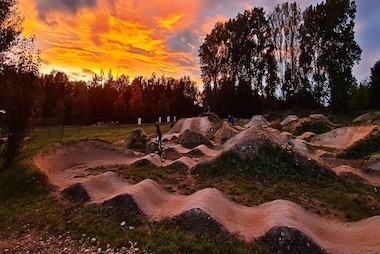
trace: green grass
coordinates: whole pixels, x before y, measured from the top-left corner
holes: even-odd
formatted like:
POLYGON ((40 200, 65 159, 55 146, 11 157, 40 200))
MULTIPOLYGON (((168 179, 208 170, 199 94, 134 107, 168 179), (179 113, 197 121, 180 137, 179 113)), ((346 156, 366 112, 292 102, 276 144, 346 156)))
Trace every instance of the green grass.
MULTIPOLYGON (((30 156, 39 149, 45 146, 58 142, 62 143, 73 142, 80 140, 97 139, 102 139, 110 142, 123 141, 130 135, 131 131, 137 128, 141 128, 149 135, 154 135, 155 131, 155 124, 149 124, 140 125, 135 124, 131 124, 127 125, 118 125, 102 127, 99 127, 95 125, 78 127, 74 126, 63 126, 63 131, 61 126, 38 128, 34 129, 30 134, 32 140, 24 146, 23 151, 24 149, 23 158, 30 156)), ((166 123, 161 124, 161 131, 164 133, 170 130, 170 124, 166 123)))

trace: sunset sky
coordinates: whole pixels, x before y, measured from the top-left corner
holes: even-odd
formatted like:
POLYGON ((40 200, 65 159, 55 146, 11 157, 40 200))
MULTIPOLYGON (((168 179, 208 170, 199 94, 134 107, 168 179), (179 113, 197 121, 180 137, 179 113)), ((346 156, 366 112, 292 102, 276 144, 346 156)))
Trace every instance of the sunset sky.
MULTIPOLYGON (((110 70, 116 75, 126 74, 133 78, 140 75, 148 78, 154 71, 158 77, 162 75, 178 78, 187 75, 201 86, 198 53, 198 48, 202 44, 206 34, 210 32, 217 21, 224 21, 253 6, 264 7, 267 13, 273 10, 274 6, 285 1, 277 0, 190 0, 186 1, 160 0, 19 0, 21 11, 25 18, 24 25, 24 34, 28 36, 32 34, 36 35, 36 45, 41 51, 43 62, 41 69, 41 73, 48 73, 53 69, 64 71, 73 79, 88 81, 93 73, 98 73, 102 68, 106 73, 110 70)), ((378 15, 380 11, 380 0, 357 0, 356 39, 363 51, 361 63, 354 68, 354 74, 360 82, 370 74, 370 69, 380 57, 380 19, 378 15)), ((303 11, 306 6, 322 2, 317 0, 298 0, 299 5, 303 11)))

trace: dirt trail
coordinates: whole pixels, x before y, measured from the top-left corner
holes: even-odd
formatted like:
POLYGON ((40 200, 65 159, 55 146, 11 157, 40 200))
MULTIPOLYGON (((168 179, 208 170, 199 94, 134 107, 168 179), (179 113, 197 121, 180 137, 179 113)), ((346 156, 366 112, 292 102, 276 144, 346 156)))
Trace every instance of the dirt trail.
MULTIPOLYGON (((268 128, 262 128, 255 125, 237 134, 226 142, 220 150, 214 150, 202 145, 192 149, 187 149, 179 145, 173 145, 167 149, 179 153, 179 158, 166 161, 162 163, 157 156, 152 157, 148 155, 142 157, 136 156, 133 152, 116 149, 110 144, 97 141, 83 142, 67 145, 58 145, 52 148, 42 151, 33 158, 35 165, 48 176, 50 181, 57 186, 59 190, 63 190, 78 183, 88 194, 91 203, 101 204, 121 195, 127 195, 131 196, 140 210, 151 220, 155 221, 175 217, 195 209, 200 209, 222 225, 225 230, 248 242, 253 241, 264 235, 271 229, 283 226, 296 229, 309 237, 319 246, 330 253, 380 253, 380 216, 374 217, 354 223, 343 223, 325 219, 311 213, 294 203, 282 200, 277 200, 255 207, 248 207, 240 205, 228 199, 219 191, 215 189, 204 189, 196 192, 191 195, 173 195, 163 189, 154 181, 147 179, 134 185, 129 184, 125 179, 112 172, 107 172, 100 174, 95 169, 103 166, 105 170, 114 166, 123 165, 130 165, 134 163, 149 163, 155 166, 163 167, 171 165, 180 169, 189 169, 196 166, 199 161, 192 158, 192 154, 196 154, 203 158, 213 159, 224 151, 234 149, 238 152, 243 152, 251 149, 249 141, 256 139, 269 139, 274 143, 285 149, 291 148, 299 152, 323 162, 321 151, 316 150, 315 146, 332 147, 338 149, 343 149, 364 138, 375 130, 376 126, 361 126, 340 128, 328 133, 319 135, 310 143, 274 129, 268 128)), ((178 122, 178 126, 172 129, 172 133, 179 133, 187 128, 196 128, 207 133, 210 127, 208 117, 189 120, 185 119, 178 122)), ((344 165, 332 169, 338 174, 352 172, 374 185, 380 185, 380 177, 376 175, 369 175, 348 166, 344 165)), ((251 156, 247 151, 246 155, 251 156)))
POLYGON ((150 156, 149 154, 141 157, 137 156, 131 151, 116 149, 113 145, 93 140, 92 141, 82 142, 66 145, 57 145, 39 152, 33 159, 33 163, 43 172, 48 176, 51 182, 62 190, 89 177, 89 176, 99 174, 98 168, 106 169, 111 167, 124 166, 128 166, 134 164, 147 164, 158 167, 163 167, 172 166, 178 169, 190 169, 196 166, 200 160, 194 160, 192 154, 201 154, 203 158, 212 158, 220 154, 222 150, 214 150, 202 145, 200 145, 192 149, 187 149, 180 145, 168 147, 168 151, 173 150, 179 154, 179 158, 172 160, 168 159, 164 162, 161 161, 158 155, 150 156))
POLYGON ((127 181, 112 172, 107 172, 101 175, 89 178, 82 183, 91 198, 91 203, 102 203, 119 195, 129 194, 135 201, 140 210, 152 221, 157 221, 167 218, 172 218, 184 213, 193 209, 200 209, 206 213, 222 225, 224 229, 245 241, 250 242, 264 235, 272 228, 284 226, 296 229, 303 233, 313 240, 316 244, 330 253, 375 253, 380 251, 380 216, 374 217, 354 223, 341 223, 325 219, 312 214, 296 204, 286 200, 277 200, 255 207, 248 207, 240 205, 228 199, 218 190, 209 188, 198 191, 189 196, 171 194, 164 190, 154 181, 147 179, 131 186, 127 181))

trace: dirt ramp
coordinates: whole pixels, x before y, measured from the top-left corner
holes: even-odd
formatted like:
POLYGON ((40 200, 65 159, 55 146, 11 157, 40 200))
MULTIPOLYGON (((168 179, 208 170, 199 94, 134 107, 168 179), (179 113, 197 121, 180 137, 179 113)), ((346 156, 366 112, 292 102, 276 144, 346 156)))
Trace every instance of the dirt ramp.
POLYGON ((324 133, 329 131, 333 129, 334 125, 327 117, 322 114, 312 114, 307 117, 299 118, 295 115, 290 115, 285 118, 280 124, 282 126, 282 130, 287 131, 297 136, 302 134, 307 131, 311 131, 318 134, 324 133))
POLYGON ((215 149, 211 149, 208 147, 202 144, 194 148, 186 154, 189 154, 197 156, 197 155, 209 157, 215 157, 221 154, 222 150, 215 149))
POLYGON ((270 123, 267 121, 263 115, 254 115, 251 119, 245 126, 247 128, 254 126, 264 127, 268 127, 270 123))
POLYGON ((347 149, 356 143, 364 139, 372 134, 372 133, 377 132, 379 127, 376 125, 371 125, 367 126, 353 126, 338 128, 326 133, 315 136, 312 141, 312 144, 319 146, 334 148, 340 150, 347 149))
POLYGON ((173 223, 175 227, 179 227, 185 230, 193 233, 198 236, 209 234, 217 238, 222 238, 229 239, 230 233, 226 231, 222 224, 221 224, 200 208, 192 208, 192 209, 185 211, 171 219, 171 223, 173 223))
POLYGON ((269 249, 275 253, 298 253, 319 254, 328 253, 312 241, 311 239, 300 231, 296 229, 287 227, 276 227, 269 230, 264 236, 259 239, 259 243, 260 242, 266 245, 269 249))
POLYGON ((364 168, 367 172, 379 174, 380 172, 380 154, 375 154, 377 155, 372 155, 365 163, 364 168))
POLYGON ((215 128, 213 123, 211 122, 207 116, 202 116, 204 117, 183 118, 178 121, 171 129, 168 133, 169 134, 178 133, 182 133, 188 130, 196 131, 202 133, 203 135, 207 135, 208 134, 215 128))
POLYGON ((213 147, 214 146, 211 142, 206 136, 199 132, 190 130, 186 130, 181 136, 179 139, 178 143, 182 145, 182 146, 186 148, 191 149, 199 145, 203 144, 209 147, 213 147))
POLYGON ((261 238, 263 242, 273 243, 276 250, 288 249, 289 253, 295 250, 302 250, 309 247, 310 253, 322 253, 318 250, 324 250, 328 253, 375 253, 380 251, 380 216, 374 217, 356 223, 341 223, 321 218, 305 210, 297 204, 283 200, 277 200, 254 207, 248 207, 240 205, 228 199, 218 190, 209 188, 198 191, 190 195, 177 195, 169 193, 163 189, 155 182, 148 179, 133 185, 128 184, 126 180, 111 171, 97 177, 93 177, 81 183, 91 199, 91 202, 115 207, 119 205, 142 215, 149 220, 156 221, 168 218, 175 223, 193 231, 200 232, 207 226, 217 234, 227 232, 247 242, 257 241, 261 238))
POLYGON ((226 122, 223 122, 222 126, 220 127, 214 135, 214 140, 219 143, 223 143, 227 141, 229 139, 233 137, 241 131, 237 129, 233 126, 226 122))
POLYGON ((296 115, 290 115, 286 116, 283 120, 283 121, 280 122, 280 125, 283 127, 288 125, 292 122, 298 121, 299 119, 300 118, 296 115))
POLYGON ((288 142, 288 138, 283 136, 280 131, 270 128, 262 128, 257 126, 253 126, 239 133, 232 138, 227 141, 223 146, 223 150, 228 152, 232 152, 236 154, 242 158, 250 158, 254 157, 261 145, 266 142, 282 147, 287 146, 288 142))
POLYGON ((61 188, 61 190, 81 181, 90 175, 98 173, 92 172, 92 168, 106 167, 120 165, 128 165, 132 163, 138 158, 131 152, 127 152, 117 149, 111 144, 95 140, 91 140, 89 141, 82 141, 70 144, 58 144, 41 151, 33 157, 33 162, 42 172, 46 174, 51 182, 55 185, 61 188))
POLYGON ((344 176, 349 178, 353 178, 353 180, 360 182, 364 182, 370 184, 374 186, 380 186, 380 174, 376 174, 364 172, 362 170, 346 165, 342 165, 331 169, 339 176, 344 176))
POLYGON ((360 116, 359 116, 352 121, 353 124, 358 125, 371 125, 373 124, 380 125, 380 111, 376 111, 378 112, 371 112, 364 114, 360 116))
POLYGON ((183 156, 178 159, 174 161, 170 164, 171 167, 179 171, 188 172, 186 171, 192 168, 195 167, 196 163, 194 160, 186 156, 183 156))

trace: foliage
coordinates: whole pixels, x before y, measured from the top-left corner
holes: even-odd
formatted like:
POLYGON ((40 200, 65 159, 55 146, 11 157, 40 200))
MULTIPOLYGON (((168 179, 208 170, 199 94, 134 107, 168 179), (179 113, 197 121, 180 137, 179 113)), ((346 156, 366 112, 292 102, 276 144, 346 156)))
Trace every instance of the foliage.
POLYGON ((18 154, 22 146, 23 140, 26 137, 38 114, 38 105, 41 100, 40 91, 37 81, 38 70, 40 62, 39 56, 39 52, 34 49, 34 38, 25 38, 21 36, 21 24, 22 20, 17 10, 17 1, 8 0, 10 1, 2 1, 0 5, 0 33, 1 37, 0 50, 0 109, 5 110, 5 114, 1 117, 2 125, 1 123, 2 131, 6 130, 6 145, 0 147, 4 165, 9 166, 18 154))
POLYGON ((267 15, 262 8, 256 7, 239 14, 234 18, 223 23, 217 22, 210 34, 206 35, 205 39, 199 50, 200 62, 204 87, 203 93, 204 105, 223 117, 232 113, 244 117, 267 110, 288 109, 299 107, 311 109, 318 109, 329 105, 334 112, 345 111, 350 100, 351 92, 356 82, 352 74, 353 65, 360 60, 361 50, 354 38, 354 23, 356 8, 354 1, 346 0, 329 0, 313 6, 308 6, 302 14, 297 3, 284 3, 275 7, 274 11, 267 15))
POLYGON ((373 109, 380 109, 380 60, 378 60, 371 69, 370 82, 370 107, 373 109))
POLYGON ((358 87, 354 87, 351 92, 352 95, 350 103, 350 108, 354 110, 365 110, 369 107, 371 102, 370 101, 370 91, 368 84, 365 80, 358 87))
POLYGON ((169 115, 178 117, 177 118, 193 116, 199 114, 200 110, 198 103, 198 92, 195 83, 188 77, 184 77, 178 80, 171 78, 162 77, 157 79, 154 74, 148 79, 140 76, 133 79, 131 83, 128 76, 123 75, 115 77, 110 70, 107 78, 102 71, 100 75, 94 74, 93 78, 88 82, 82 82, 70 81, 67 75, 61 72, 54 71, 49 74, 41 76, 41 81, 45 99, 42 111, 42 125, 80 124, 78 125, 100 122, 136 123, 138 117, 142 118, 142 123, 151 122, 156 122, 160 116, 163 118, 169 115))

